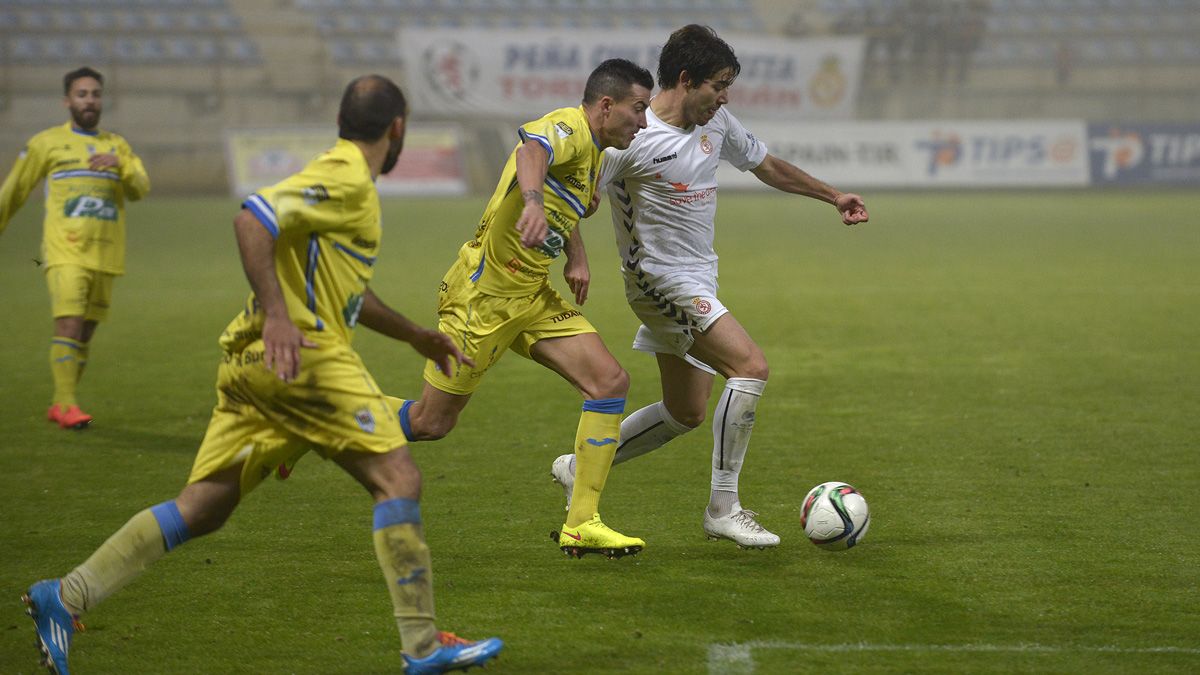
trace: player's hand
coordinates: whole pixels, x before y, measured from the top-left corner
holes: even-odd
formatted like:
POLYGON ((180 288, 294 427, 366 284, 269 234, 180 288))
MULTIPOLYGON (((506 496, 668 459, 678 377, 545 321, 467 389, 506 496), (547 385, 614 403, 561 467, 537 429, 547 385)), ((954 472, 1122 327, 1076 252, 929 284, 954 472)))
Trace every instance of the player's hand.
POLYGON ((306 337, 302 331, 286 317, 274 317, 268 316, 265 321, 262 336, 264 347, 264 365, 285 382, 291 382, 298 376, 301 362, 300 348, 313 348, 318 346, 306 337))
POLYGON ((538 203, 531 202, 526 204, 515 226, 521 234, 521 245, 527 248, 533 248, 544 244, 548 231, 548 225, 545 217, 544 206, 538 203))
POLYGON ((586 259, 580 260, 568 258, 564 267, 564 277, 575 298, 576 304, 583 305, 586 301, 590 283, 590 269, 586 259))
POLYGON ((597 211, 601 201, 600 193, 596 192, 593 196, 590 204, 588 208, 584 213, 582 217, 587 218, 594 214, 597 211))
POLYGON ((91 155, 89 159, 89 167, 92 171, 110 167, 115 168, 119 168, 120 162, 117 155, 109 153, 91 155))
POLYGON ((473 367, 475 366, 475 362, 461 351, 450 337, 435 330, 423 329, 410 340, 410 345, 420 354, 433 362, 440 372, 447 374, 451 373, 455 362, 473 367))
POLYGON ((865 204, 861 196, 851 193, 842 193, 835 200, 835 205, 842 217, 843 223, 848 226, 868 221, 869 217, 865 207, 865 204))

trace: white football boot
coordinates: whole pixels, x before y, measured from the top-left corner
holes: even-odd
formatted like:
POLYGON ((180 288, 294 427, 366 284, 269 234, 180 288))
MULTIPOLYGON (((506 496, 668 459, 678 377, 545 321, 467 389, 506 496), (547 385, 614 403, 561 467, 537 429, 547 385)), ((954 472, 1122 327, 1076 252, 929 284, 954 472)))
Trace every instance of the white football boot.
POLYGON ((566 454, 560 456, 553 462, 551 470, 551 475, 554 481, 558 483, 563 489, 566 502, 565 510, 569 510, 571 501, 574 482, 575 460, 574 454, 566 454))
POLYGON ((777 546, 780 541, 779 536, 765 529, 755 520, 756 512, 742 509, 740 503, 736 503, 729 515, 721 517, 712 517, 705 508, 703 528, 709 539, 728 539, 736 543, 740 549, 754 548, 761 549, 777 546))

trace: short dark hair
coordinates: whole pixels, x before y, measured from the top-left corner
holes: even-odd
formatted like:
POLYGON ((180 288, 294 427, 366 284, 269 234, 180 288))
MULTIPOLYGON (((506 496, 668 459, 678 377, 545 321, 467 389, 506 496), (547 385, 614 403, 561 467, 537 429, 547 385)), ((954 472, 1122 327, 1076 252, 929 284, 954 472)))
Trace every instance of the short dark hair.
POLYGON ((64 95, 69 95, 72 84, 77 80, 86 77, 94 78, 102 87, 104 82, 103 76, 99 72, 92 68, 85 66, 69 72, 64 75, 63 82, 64 95))
POLYGON ((653 88, 653 79, 649 71, 628 60, 614 57, 603 62, 592 71, 585 86, 583 102, 587 106, 596 102, 605 95, 617 100, 622 100, 628 96, 633 85, 638 84, 649 89, 653 88))
POLYGON ((385 133, 396 117, 405 117, 407 108, 406 100, 400 88, 388 78, 381 75, 372 74, 359 77, 350 82, 347 86, 342 97, 338 114, 339 138, 350 140, 375 141, 385 133))
POLYGON ((659 86, 664 90, 677 86, 682 71, 687 71, 692 85, 698 85, 726 68, 730 68, 735 78, 740 72, 740 65, 732 48, 710 27, 692 23, 674 31, 660 53, 658 71, 659 86))

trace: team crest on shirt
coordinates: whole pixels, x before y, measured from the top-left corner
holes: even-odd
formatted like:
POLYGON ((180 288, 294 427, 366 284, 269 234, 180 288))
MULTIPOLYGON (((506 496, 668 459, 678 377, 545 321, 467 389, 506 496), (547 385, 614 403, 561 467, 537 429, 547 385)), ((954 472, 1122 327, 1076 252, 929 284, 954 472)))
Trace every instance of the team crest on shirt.
POLYGON ((706 315, 711 311, 712 307, 711 303, 709 301, 702 298, 694 298, 692 303, 695 307, 697 312, 702 315, 706 315))
POLYGON ((707 134, 702 134, 700 138, 700 147, 702 151, 706 154, 711 154, 713 150, 713 145, 709 139, 707 134))
POLYGON ((322 184, 317 184, 312 186, 307 187, 302 190, 302 195, 305 203, 311 206, 323 201, 328 200, 330 196, 327 189, 322 184))
POLYGON ((354 413, 354 416, 357 423, 362 430, 367 433, 373 433, 376 425, 375 418, 369 409, 363 408, 354 413))

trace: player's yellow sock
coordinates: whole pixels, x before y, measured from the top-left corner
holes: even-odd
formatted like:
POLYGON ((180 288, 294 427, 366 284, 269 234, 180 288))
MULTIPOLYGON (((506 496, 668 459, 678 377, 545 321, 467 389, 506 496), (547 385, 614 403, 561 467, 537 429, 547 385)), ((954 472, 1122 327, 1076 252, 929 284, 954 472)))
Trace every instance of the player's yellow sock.
POLYGON ((431 556, 424 539, 417 500, 398 498, 377 503, 375 507, 373 540, 377 558, 388 586, 401 639, 403 652, 414 658, 423 658, 439 646, 434 620, 431 556))
POLYGON ((589 520, 598 510, 598 504, 618 445, 621 419, 625 403, 625 398, 585 400, 578 428, 575 443, 576 469, 571 501, 566 520, 567 527, 575 527, 589 520))
POLYGON ((80 354, 84 347, 83 343, 73 339, 60 336, 52 337, 49 359, 54 385, 53 404, 65 407, 77 405, 76 394, 76 386, 79 378, 80 368, 80 354))
POLYGON ((79 348, 77 355, 78 366, 76 374, 76 384, 80 381, 88 361, 89 353, 89 343, 81 342, 79 348))
POLYGON ((135 515, 103 544, 81 565, 62 578, 61 589, 63 601, 71 612, 78 614, 91 609, 137 577, 144 569, 163 556, 166 552, 188 540, 191 536, 173 499, 142 511, 135 515))

